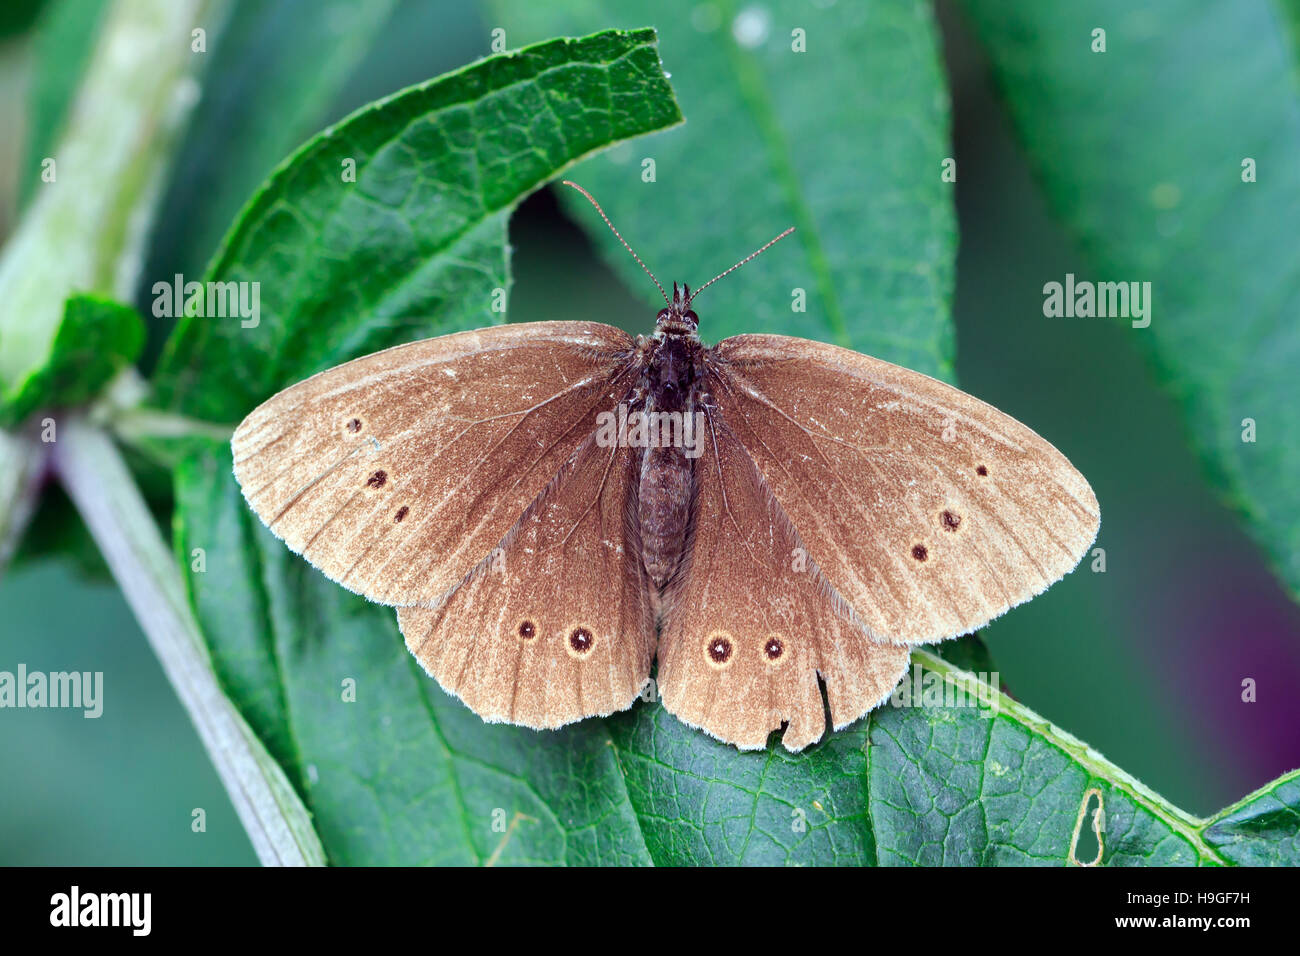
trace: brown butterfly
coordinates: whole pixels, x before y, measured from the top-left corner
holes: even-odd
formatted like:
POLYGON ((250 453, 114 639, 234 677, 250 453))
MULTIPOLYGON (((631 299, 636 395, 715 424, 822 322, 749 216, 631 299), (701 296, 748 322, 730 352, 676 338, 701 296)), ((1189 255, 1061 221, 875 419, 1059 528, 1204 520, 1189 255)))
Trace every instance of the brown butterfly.
MULTIPOLYGON (((740 335, 703 346, 692 304, 697 292, 676 288, 657 317, 654 335, 633 337, 607 324, 565 321, 497 326, 402 345, 324 371, 275 395, 250 414, 233 434, 234 472, 251 507, 275 534, 330 578, 376 602, 394 605, 408 646, 429 673, 485 720, 546 729, 628 708, 647 686, 656 657, 661 700, 676 717, 740 748, 758 748, 784 724, 784 746, 797 751, 822 737, 825 727, 822 680, 834 728, 842 728, 886 700, 908 667, 910 645, 965 635, 1045 589, 1075 566, 1099 530, 1098 504, 1087 482, 1062 454, 1027 427, 979 400, 926 376, 832 345, 777 335, 740 335)), ((633 254, 593 198, 577 186, 633 254)))

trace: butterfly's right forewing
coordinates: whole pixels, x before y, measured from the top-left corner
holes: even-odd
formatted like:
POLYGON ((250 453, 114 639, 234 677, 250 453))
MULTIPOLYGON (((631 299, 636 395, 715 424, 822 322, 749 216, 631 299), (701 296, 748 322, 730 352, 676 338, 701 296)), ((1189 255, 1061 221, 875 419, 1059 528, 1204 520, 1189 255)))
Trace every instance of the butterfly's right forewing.
POLYGON ((275 534, 333 580, 377 602, 399 605, 437 604, 494 548, 594 429, 596 414, 614 407, 629 387, 633 342, 622 330, 596 323, 554 322, 463 332, 392 348, 336 367, 282 391, 254 410, 237 429, 232 442, 236 477, 251 507, 275 534))
POLYGON ((1037 594, 1075 567, 1095 538, 1099 523, 1098 503, 1086 480, 1059 451, 1022 423, 965 393, 921 374, 835 346, 777 335, 742 335, 724 340, 712 352, 714 394, 733 428, 830 581, 872 632, 893 641, 922 644, 967 633, 1037 594))

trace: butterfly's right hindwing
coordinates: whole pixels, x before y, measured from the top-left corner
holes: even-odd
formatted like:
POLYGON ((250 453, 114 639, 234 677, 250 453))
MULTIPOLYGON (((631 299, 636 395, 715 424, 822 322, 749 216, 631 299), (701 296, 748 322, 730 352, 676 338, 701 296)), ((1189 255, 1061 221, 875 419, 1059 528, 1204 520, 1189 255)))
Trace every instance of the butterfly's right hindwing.
POLYGON ((872 639, 833 592, 750 457, 717 410, 708 415, 708 433, 696 469, 696 513, 681 578, 669 590, 660 642, 658 681, 664 707, 675 716, 745 750, 763 747, 770 733, 786 724, 782 742, 791 750, 800 750, 822 737, 825 724, 818 674, 824 679, 833 725, 841 728, 874 707, 892 692, 908 665, 909 648, 872 639))

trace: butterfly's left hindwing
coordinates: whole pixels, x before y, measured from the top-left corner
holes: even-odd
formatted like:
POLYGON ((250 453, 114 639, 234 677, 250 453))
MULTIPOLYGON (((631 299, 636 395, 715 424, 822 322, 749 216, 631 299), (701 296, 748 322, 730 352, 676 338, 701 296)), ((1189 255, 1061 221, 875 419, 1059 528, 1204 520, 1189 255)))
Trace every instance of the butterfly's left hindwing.
POLYGON ((398 621, 408 646, 429 673, 485 720, 551 729, 587 717, 626 709, 647 684, 654 652, 655 633, 635 514, 638 449, 599 446, 592 435, 518 521, 497 549, 438 608, 399 607, 398 621))

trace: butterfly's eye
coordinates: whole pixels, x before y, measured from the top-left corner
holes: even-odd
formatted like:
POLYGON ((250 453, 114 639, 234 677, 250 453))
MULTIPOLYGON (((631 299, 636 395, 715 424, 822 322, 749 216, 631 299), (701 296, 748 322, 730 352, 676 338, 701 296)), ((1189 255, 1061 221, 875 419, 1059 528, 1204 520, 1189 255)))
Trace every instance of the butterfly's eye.
POLYGON ((661 309, 656 316, 656 322, 662 322, 670 318, 672 313, 667 309, 661 309))
POLYGON ((688 309, 684 314, 684 318, 694 325, 698 326, 698 315, 692 310, 688 309))

